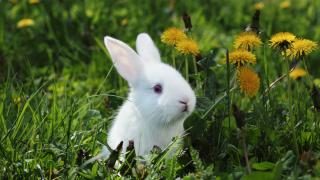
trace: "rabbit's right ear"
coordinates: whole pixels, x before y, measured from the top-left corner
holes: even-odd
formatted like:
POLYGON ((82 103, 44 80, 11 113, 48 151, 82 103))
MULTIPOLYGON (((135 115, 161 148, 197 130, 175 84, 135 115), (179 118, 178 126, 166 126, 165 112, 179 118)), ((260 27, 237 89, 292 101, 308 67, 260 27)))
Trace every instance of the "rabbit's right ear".
POLYGON ((137 53, 126 44, 118 40, 108 36, 104 36, 104 43, 110 54, 113 62, 119 74, 131 84, 138 80, 140 74, 143 67, 143 65, 137 53))
POLYGON ((141 56, 143 60, 150 61, 161 62, 161 59, 159 51, 155 45, 153 41, 150 36, 146 33, 140 33, 137 37, 136 44, 136 48, 139 55, 141 56))

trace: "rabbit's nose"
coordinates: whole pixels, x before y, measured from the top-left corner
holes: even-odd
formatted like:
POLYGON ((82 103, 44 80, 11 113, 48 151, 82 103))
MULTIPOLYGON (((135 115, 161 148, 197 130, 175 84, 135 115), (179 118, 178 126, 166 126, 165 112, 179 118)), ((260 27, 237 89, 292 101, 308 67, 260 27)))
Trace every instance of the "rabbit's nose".
POLYGON ((187 101, 181 100, 179 100, 179 103, 182 104, 187 105, 187 101))
POLYGON ((182 99, 184 100, 179 100, 179 103, 183 105, 183 107, 182 111, 184 112, 188 111, 188 100, 186 99, 182 99))
POLYGON ((184 97, 180 99, 179 102, 179 103, 187 105, 189 101, 189 98, 188 97, 184 97))

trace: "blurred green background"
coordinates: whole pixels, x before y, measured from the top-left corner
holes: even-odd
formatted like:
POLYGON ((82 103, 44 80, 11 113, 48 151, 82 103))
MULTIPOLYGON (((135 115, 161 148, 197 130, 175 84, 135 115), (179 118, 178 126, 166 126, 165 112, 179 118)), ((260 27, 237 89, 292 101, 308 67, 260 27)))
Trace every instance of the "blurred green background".
MULTIPOLYGON (((83 66, 87 68, 88 64, 95 64, 106 69, 109 64, 105 55, 104 50, 100 45, 105 35, 113 36, 134 45, 136 35, 141 32, 148 32, 154 39, 163 53, 165 47, 161 45, 159 36, 167 27, 174 26, 184 28, 181 18, 182 12, 187 12, 192 16, 193 30, 194 37, 199 43, 201 51, 205 53, 214 48, 230 48, 235 34, 241 32, 251 21, 251 17, 256 9, 255 4, 259 1, 235 1, 231 0, 227 1, 191 1, 176 1, 172 0, 151 2, 145 1, 107 1, 92 0, 84 1, 42 1, 33 5, 25 1, 5 1, 1 0, 1 36, 0 36, 2 61, 10 62, 17 72, 22 72, 26 73, 27 69, 23 68, 27 64, 39 67, 49 66, 60 72, 65 67, 83 66), (17 22, 24 18, 30 18, 34 20, 34 26, 26 28, 17 28, 17 22)), ((273 33, 281 31, 290 31, 298 36, 316 40, 320 38, 319 17, 319 1, 313 0, 287 1, 291 3, 288 8, 280 8, 282 1, 270 0, 264 2, 261 15, 261 37, 270 37, 273 33)))

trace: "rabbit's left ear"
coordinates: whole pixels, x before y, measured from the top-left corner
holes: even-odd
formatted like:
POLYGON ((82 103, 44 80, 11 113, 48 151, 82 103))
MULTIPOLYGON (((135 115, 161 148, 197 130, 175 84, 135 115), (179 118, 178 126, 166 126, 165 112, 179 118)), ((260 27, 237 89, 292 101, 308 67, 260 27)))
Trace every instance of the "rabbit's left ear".
POLYGON ((160 54, 158 50, 150 36, 146 33, 140 33, 137 37, 136 44, 136 48, 138 53, 142 58, 142 59, 146 61, 150 61, 161 62, 161 59, 160 54))
POLYGON ((107 35, 104 39, 104 41, 105 45, 109 52, 114 65, 121 76, 125 79, 131 84, 133 84, 138 81, 141 74, 142 74, 143 68, 143 64, 139 57, 137 53, 126 44, 123 42, 108 36, 107 35))

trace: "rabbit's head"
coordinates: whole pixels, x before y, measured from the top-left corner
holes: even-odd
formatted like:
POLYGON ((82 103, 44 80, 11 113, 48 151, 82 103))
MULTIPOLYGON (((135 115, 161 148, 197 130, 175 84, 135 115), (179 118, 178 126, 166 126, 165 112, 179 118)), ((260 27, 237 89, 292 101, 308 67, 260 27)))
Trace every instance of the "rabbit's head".
POLYGON ((132 101, 143 117, 145 119, 153 123, 168 124, 182 120, 183 120, 195 109, 196 98, 194 93, 187 81, 183 78, 179 72, 170 66, 161 62, 160 54, 149 35, 145 33, 142 33, 138 35, 136 42, 137 53, 126 44, 108 36, 104 37, 104 42, 112 58, 114 65, 121 76, 128 81, 130 88, 129 101, 132 101))

